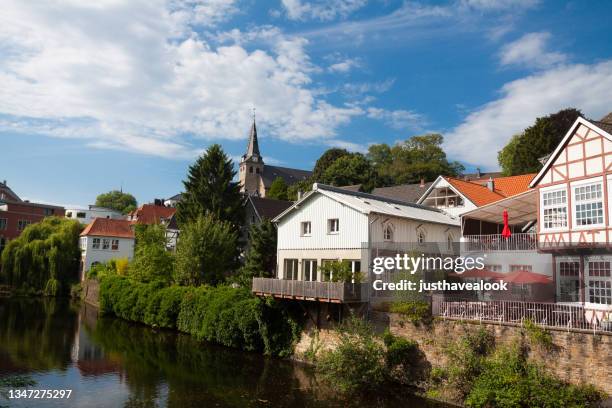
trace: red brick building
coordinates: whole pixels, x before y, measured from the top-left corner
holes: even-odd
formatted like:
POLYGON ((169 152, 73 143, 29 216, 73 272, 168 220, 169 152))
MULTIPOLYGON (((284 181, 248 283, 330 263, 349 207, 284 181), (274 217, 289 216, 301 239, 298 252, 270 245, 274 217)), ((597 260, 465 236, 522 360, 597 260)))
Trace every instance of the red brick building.
POLYGON ((0 253, 8 241, 19 236, 23 230, 27 225, 41 221, 45 216, 58 216, 63 217, 65 213, 65 209, 63 207, 44 204, 33 203, 21 200, 8 186, 5 181, 0 184, 0 253))

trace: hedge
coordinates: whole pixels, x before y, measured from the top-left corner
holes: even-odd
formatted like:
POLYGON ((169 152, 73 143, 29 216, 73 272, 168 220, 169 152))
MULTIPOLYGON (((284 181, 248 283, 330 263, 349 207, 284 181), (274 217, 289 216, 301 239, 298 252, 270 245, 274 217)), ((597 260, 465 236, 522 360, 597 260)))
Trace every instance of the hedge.
POLYGON ((268 355, 285 356, 290 355, 294 344, 298 338, 300 328, 289 312, 273 301, 260 299, 254 296, 246 288, 233 288, 228 286, 212 287, 198 287, 168 286, 158 283, 142 283, 118 276, 107 276, 102 279, 100 289, 100 309, 103 314, 111 314, 126 320, 144 323, 154 327, 174 329, 193 335, 197 339, 249 351, 261 352, 268 355))

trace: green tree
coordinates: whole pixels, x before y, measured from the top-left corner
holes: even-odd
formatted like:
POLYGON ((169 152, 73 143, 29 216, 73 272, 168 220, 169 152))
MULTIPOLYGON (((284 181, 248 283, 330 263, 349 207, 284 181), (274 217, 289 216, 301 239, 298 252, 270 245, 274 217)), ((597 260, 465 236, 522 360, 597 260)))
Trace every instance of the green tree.
POLYGON ((239 183, 233 181, 236 174, 233 168, 233 163, 218 144, 213 144, 189 169, 187 178, 184 182, 185 189, 182 200, 177 205, 177 216, 180 223, 184 224, 195 221, 198 217, 209 214, 222 221, 227 221, 236 229, 243 223, 244 211, 239 183))
POLYGON ((290 185, 287 192, 288 200, 293 201, 297 201, 298 197, 298 192, 304 194, 312 190, 313 183, 312 178, 305 180, 301 180, 297 182, 290 185))
POLYGON ((78 243, 81 227, 78 221, 55 217, 47 217, 40 222, 26 227, 19 237, 9 242, 2 253, 1 257, 0 282, 16 287, 38 291, 43 291, 48 295, 57 295, 67 293, 71 284, 78 281, 80 254, 78 243))
POLYGON ((175 272, 175 282, 182 285, 216 284, 222 280, 224 273, 228 272, 236 265, 238 233, 234 226, 228 222, 219 220, 211 214, 198 216, 193 222, 183 224, 177 246, 175 272))
POLYGON ((516 175, 537 172, 542 168, 542 164, 538 159, 552 152, 560 142, 577 118, 583 116, 580 110, 573 108, 568 108, 544 117, 537 118, 534 124, 524 130, 521 134, 513 136, 508 143, 498 154, 498 161, 505 175, 516 175))
POLYGON ((381 144, 376 144, 372 145, 368 148, 368 152, 366 156, 376 170, 379 178, 379 183, 383 185, 394 185, 393 175, 389 172, 393 163, 394 157, 390 146, 384 143, 381 144))
POLYGON ((171 252, 166 250, 166 230, 164 226, 157 224, 152 225, 136 225, 136 242, 134 254, 134 259, 129 269, 129 275, 135 279, 142 282, 162 281, 167 284, 172 280, 173 272, 174 258, 171 252))
POLYGON ((270 198, 280 200, 288 200, 288 187, 285 181, 282 177, 277 177, 273 182, 270 187, 266 195, 266 198, 270 198))
POLYGON ((336 148, 330 148, 321 155, 315 164, 312 175, 312 182, 322 182, 322 178, 326 170, 339 158, 352 155, 346 149, 336 148))
POLYGON ((128 193, 116 190, 114 190, 107 193, 103 193, 97 196, 96 200, 95 205, 108 208, 114 209, 123 213, 126 214, 136 209, 137 207, 137 202, 134 196, 128 193))
POLYGON ((272 277, 276 264, 277 236, 276 226, 269 220, 264 220, 258 224, 252 224, 249 231, 249 248, 246 257, 245 264, 242 269, 242 275, 247 278, 258 277, 272 277))
POLYGON ((326 169, 321 179, 323 183, 339 186, 362 184, 363 190, 370 191, 376 185, 376 174, 371 164, 364 155, 355 152, 354 154, 343 156, 339 158, 330 166, 326 169))

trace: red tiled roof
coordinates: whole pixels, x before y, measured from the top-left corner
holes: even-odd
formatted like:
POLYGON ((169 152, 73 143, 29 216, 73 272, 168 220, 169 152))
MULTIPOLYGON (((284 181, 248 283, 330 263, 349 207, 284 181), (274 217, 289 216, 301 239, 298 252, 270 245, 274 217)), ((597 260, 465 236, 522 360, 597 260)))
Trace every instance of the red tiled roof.
POLYGON ((493 179, 494 185, 494 191, 489 190, 487 186, 488 180, 468 181, 447 177, 446 180, 456 189, 464 195, 478 207, 489 204, 505 198, 519 194, 529 190, 529 184, 536 174, 531 173, 517 176, 499 177, 493 179))
POLYGON ((134 238, 134 232, 132 228, 132 221, 124 220, 101 218, 96 218, 79 234, 82 236, 100 236, 109 237, 130 238, 134 238))
POLYGON ((162 218, 167 219, 171 218, 176 212, 176 208, 161 206, 160 205, 144 204, 133 212, 131 214, 133 221, 138 224, 156 224, 160 223, 162 218))

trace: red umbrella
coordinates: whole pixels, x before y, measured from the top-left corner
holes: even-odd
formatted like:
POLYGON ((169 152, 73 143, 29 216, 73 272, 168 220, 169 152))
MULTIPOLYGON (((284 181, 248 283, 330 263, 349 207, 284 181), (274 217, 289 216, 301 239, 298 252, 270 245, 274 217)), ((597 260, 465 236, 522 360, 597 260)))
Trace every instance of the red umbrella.
POLYGON ((503 275, 505 276, 496 279, 502 279, 506 282, 517 284, 535 284, 540 283, 547 284, 552 282, 552 278, 548 276, 541 274, 532 272, 525 270, 520 270, 509 273, 503 275))
POLYGON ((508 214, 507 210, 504 209, 503 213, 503 217, 504 227, 502 232, 502 236, 507 239, 508 238, 511 236, 511 232, 509 227, 508 214))

